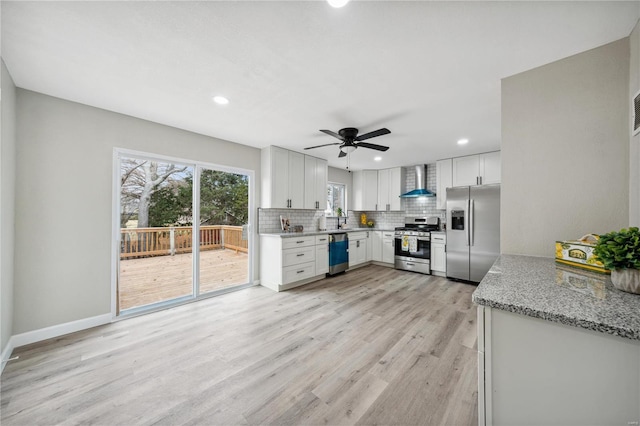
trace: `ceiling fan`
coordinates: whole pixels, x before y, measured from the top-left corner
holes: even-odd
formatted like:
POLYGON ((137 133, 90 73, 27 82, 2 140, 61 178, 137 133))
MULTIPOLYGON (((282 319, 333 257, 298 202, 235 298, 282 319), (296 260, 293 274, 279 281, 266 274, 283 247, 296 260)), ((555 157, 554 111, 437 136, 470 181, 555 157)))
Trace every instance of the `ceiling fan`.
POLYGON ((342 141, 341 143, 332 143, 315 146, 304 148, 305 150, 334 145, 340 145, 340 152, 338 157, 343 157, 352 152, 359 147, 372 149, 380 151, 387 151, 390 147, 364 142, 361 141, 391 133, 388 129, 384 128, 358 136, 358 128, 342 128, 338 133, 328 130, 319 130, 342 141))

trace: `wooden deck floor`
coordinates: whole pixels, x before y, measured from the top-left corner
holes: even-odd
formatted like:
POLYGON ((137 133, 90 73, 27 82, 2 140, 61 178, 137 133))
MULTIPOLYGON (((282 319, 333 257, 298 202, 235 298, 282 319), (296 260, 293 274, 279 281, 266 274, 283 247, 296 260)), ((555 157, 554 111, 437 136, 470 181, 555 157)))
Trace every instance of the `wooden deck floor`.
MULTIPOLYGON (((172 299, 192 294, 192 253, 170 256, 162 256, 139 259, 120 260, 119 295, 119 309, 123 310, 172 299)), ((218 250, 202 251, 200 258, 200 284, 201 294, 248 282, 248 254, 231 250, 218 250)))

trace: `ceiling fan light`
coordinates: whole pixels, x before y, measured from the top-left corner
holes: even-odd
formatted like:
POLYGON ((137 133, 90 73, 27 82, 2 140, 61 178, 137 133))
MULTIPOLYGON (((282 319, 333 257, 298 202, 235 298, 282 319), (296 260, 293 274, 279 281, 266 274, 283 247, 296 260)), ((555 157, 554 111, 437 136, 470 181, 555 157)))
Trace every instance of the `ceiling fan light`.
POLYGON ((340 147, 341 151, 342 151, 348 154, 354 151, 355 151, 356 147, 352 145, 348 145, 350 146, 344 146, 340 147))
POLYGON ((340 8, 346 5, 349 1, 350 0, 327 0, 329 4, 330 5, 335 8, 340 8))

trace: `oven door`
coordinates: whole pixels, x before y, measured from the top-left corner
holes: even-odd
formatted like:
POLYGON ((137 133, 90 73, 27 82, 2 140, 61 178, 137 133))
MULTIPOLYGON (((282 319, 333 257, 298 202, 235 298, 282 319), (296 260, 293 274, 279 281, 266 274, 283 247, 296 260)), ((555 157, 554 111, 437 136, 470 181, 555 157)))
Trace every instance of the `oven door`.
POLYGON ((431 255, 430 244, 430 237, 409 237, 409 244, 406 244, 403 250, 403 239, 406 237, 396 235, 394 241, 394 252, 395 256, 416 258, 430 260, 431 255), (416 243, 414 248, 411 243, 411 238, 416 238, 416 243), (415 250, 411 249, 415 248, 415 250))

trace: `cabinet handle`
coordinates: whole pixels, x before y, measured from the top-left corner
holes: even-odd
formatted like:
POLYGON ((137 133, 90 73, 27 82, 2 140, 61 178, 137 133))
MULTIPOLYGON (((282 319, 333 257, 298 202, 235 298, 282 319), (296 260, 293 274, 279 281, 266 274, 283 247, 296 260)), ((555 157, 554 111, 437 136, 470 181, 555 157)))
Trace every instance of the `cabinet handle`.
POLYGON ((304 273, 304 270, 299 270, 301 271, 297 271, 297 274, 304 273))
POLYGON ((480 185, 482 185, 483 184, 482 179, 483 179, 481 175, 479 178, 480 185))
POLYGON ((297 258, 298 257, 304 256, 303 252, 302 254, 297 254, 297 258))
POLYGON ((406 262, 404 263, 408 266, 415 266, 415 265, 414 263, 406 262))
POLYGON ((377 212, 378 208, 378 206, 376 203, 375 205, 375 209, 377 212))
POLYGON ((358 249, 360 246, 360 242, 358 239, 357 244, 358 249))
POLYGON ((296 244, 304 243, 304 239, 303 241, 296 241, 296 244))

